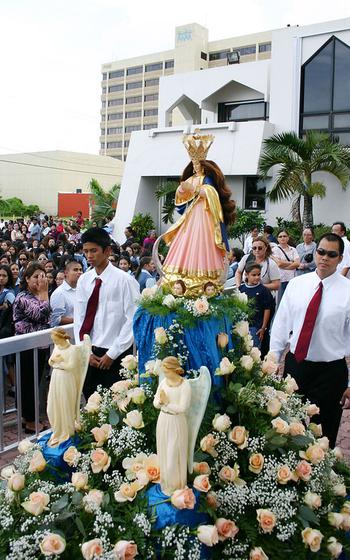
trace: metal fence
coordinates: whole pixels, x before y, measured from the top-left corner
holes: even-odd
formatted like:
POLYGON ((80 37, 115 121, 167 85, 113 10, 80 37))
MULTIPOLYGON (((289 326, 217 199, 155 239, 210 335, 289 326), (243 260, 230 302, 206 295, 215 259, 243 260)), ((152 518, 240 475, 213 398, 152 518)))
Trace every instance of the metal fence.
MULTIPOLYGON (((0 362, 1 366, 0 385, 0 408, 1 412, 0 421, 0 454, 17 447, 19 442, 24 438, 24 429, 22 423, 22 404, 27 395, 22 395, 21 386, 21 376, 27 374, 21 370, 25 364, 21 363, 20 356, 21 352, 28 350, 33 350, 34 354, 34 397, 35 419, 35 433, 30 437, 35 438, 39 435, 40 417, 40 402, 38 360, 38 349, 52 347, 52 342, 50 336, 52 329, 48 329, 32 333, 11 337, 0 340, 0 362), (9 368, 14 368, 15 376, 15 397, 11 399, 8 398, 7 390, 8 388, 7 376, 9 368), (6 357, 12 356, 10 360, 6 357)), ((66 332, 73 338, 73 324, 64 326, 66 332)))

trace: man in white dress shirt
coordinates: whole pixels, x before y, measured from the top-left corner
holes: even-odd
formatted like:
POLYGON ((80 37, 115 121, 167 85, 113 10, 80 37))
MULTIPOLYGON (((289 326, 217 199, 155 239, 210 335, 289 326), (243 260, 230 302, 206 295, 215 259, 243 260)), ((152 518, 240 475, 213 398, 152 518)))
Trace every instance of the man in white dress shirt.
POLYGON ((76 303, 74 314, 74 330, 76 343, 82 340, 84 334, 90 334, 92 341, 92 353, 83 391, 86 399, 94 392, 99 384, 105 387, 110 387, 115 381, 119 380, 120 363, 123 357, 132 352, 133 336, 133 317, 136 310, 136 301, 139 297, 139 286, 135 279, 112 265, 108 260, 111 253, 111 239, 107 232, 101 228, 91 228, 82 234, 82 240, 84 253, 91 268, 79 278, 77 286, 76 303))
POLYGON ((292 279, 289 283, 275 317, 271 333, 270 349, 280 358, 287 344, 290 343, 290 350, 285 359, 285 374, 290 373, 296 380, 300 393, 320 408, 320 415, 312 420, 321 423, 324 435, 329 438, 331 447, 335 445, 342 412, 340 401, 347 400, 348 370, 344 357, 350 354, 350 282, 336 270, 341 261, 344 248, 343 240, 336 234, 330 233, 322 236, 316 250, 315 262, 317 267, 314 272, 292 279), (305 358, 298 362, 295 356, 296 347, 300 348, 301 335, 305 334, 305 316, 310 303, 320 289, 322 294, 311 336, 305 348, 305 358))
POLYGON ((344 247, 343 260, 339 264, 337 268, 338 272, 340 272, 343 276, 347 277, 350 269, 350 243, 346 235, 346 227, 344 222, 335 222, 332 226, 332 233, 334 233, 341 237, 344 243, 344 247))
POLYGON ((61 285, 52 293, 50 300, 50 304, 52 312, 50 322, 51 327, 54 327, 73 323, 74 310, 76 299, 76 288, 78 280, 83 272, 81 263, 74 260, 72 261, 68 261, 65 268, 65 279, 61 285))

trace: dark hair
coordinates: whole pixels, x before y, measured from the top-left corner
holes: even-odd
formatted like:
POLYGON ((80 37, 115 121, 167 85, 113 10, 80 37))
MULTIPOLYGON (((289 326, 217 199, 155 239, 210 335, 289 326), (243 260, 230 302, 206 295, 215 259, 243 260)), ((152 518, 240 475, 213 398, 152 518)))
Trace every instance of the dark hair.
POLYGON ((81 239, 82 244, 89 243, 87 242, 93 243, 99 246, 104 250, 111 245, 111 239, 108 233, 102 228, 97 227, 93 227, 83 232, 81 239))
POLYGON ((131 264, 131 261, 129 255, 125 254, 122 254, 119 259, 117 264, 119 268, 119 264, 121 260, 124 260, 128 262, 130 268, 131 264))
POLYGON ((78 265, 76 264, 80 265, 83 270, 83 268, 82 263, 74 259, 69 259, 71 260, 66 261, 65 266, 65 272, 66 272, 72 267, 70 266, 78 265))
POLYGON ((343 256, 344 250, 344 242, 342 238, 336 234, 332 233, 324 233, 319 239, 317 244, 317 248, 319 246, 320 242, 324 239, 330 242, 337 242, 338 244, 339 254, 343 256))
POLYGON ((255 269, 259 269, 261 271, 262 268, 260 264, 259 264, 254 261, 249 261, 245 266, 245 268, 244 269, 246 273, 250 273, 251 271, 255 269))
POLYGON ((340 221, 337 221, 332 224, 332 227, 336 225, 339 225, 341 229, 345 234, 346 232, 346 227, 344 222, 340 221))
POLYGON ((151 260, 152 262, 152 257, 148 256, 143 256, 145 257, 141 257, 139 265, 135 273, 135 279, 138 279, 145 265, 150 264, 151 260))
POLYGON ((21 286, 21 290, 23 290, 27 291, 28 289, 27 279, 31 277, 38 270, 40 270, 45 273, 44 267, 38 262, 37 261, 33 261, 28 264, 22 276, 21 283, 20 288, 21 286))
POLYGON ((235 257, 237 262, 239 262, 242 258, 244 254, 243 250, 239 248, 235 247, 233 248, 232 249, 232 253, 235 257))
POLYGON ((135 236, 135 232, 131 226, 126 226, 125 230, 126 230, 130 233, 131 233, 133 237, 135 236))
POLYGON ((265 225, 264 228, 264 232, 268 234, 268 235, 272 235, 274 231, 274 228, 273 227, 269 225, 265 225))
MULTIPOLYGON (((234 223, 235 219, 235 202, 230 199, 232 194, 225 182, 225 178, 222 172, 215 162, 208 160, 201 160, 200 164, 206 176, 210 177, 214 183, 214 187, 218 193, 223 212, 224 222, 227 225, 234 223)), ((194 171, 192 160, 184 170, 180 181, 184 181, 193 175, 194 171)))
MULTIPOLYGON (((12 272, 9 266, 0 264, 0 271, 3 270, 7 273, 8 277, 8 280, 6 285, 5 288, 13 288, 14 286, 14 281, 12 272)), ((11 264, 15 264, 17 263, 13 263, 11 264)))

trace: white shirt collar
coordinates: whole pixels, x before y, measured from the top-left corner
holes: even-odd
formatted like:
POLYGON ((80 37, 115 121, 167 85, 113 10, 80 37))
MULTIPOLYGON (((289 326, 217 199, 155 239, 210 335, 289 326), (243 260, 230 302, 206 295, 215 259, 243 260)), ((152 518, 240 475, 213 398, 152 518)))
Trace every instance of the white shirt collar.
POLYGON ((91 276, 91 282, 94 282, 96 278, 99 278, 103 281, 101 282, 106 282, 111 273, 115 267, 109 262, 105 269, 103 271, 100 275, 97 274, 96 269, 93 269, 93 273, 91 276))
POLYGON ((67 281, 65 279, 62 284, 62 289, 66 290, 67 291, 75 291, 76 289, 69 285, 67 281))

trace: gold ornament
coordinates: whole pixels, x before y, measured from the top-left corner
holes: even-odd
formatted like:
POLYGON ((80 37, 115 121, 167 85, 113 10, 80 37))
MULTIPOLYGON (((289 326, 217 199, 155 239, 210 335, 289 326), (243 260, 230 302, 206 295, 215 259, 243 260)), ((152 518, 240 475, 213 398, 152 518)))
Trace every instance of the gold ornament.
POLYGON ((215 138, 215 136, 210 134, 208 135, 200 135, 200 129, 196 129, 193 134, 184 135, 183 139, 183 143, 186 149, 193 164, 198 163, 202 160, 205 160, 209 149, 215 138))

